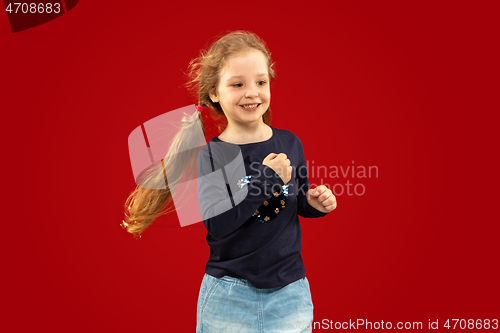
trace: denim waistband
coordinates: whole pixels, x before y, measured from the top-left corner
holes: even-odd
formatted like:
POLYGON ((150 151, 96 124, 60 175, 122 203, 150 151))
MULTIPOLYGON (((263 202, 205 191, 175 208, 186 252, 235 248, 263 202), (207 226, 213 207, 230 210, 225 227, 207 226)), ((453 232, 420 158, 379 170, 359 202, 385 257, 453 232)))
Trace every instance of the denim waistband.
POLYGON ((238 278, 226 275, 220 278, 218 278, 226 282, 238 284, 248 286, 255 288, 248 280, 242 278, 238 278))

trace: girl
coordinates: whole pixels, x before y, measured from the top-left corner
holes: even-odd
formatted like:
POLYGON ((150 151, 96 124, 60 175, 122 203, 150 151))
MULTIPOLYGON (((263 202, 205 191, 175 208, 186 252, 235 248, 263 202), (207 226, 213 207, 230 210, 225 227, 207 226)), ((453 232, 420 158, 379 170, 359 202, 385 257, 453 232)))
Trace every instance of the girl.
MULTIPOLYGON (((310 189, 302 144, 299 138, 287 130, 271 127, 270 83, 275 77, 270 54, 262 40, 254 34, 244 31, 234 31, 218 39, 207 52, 190 63, 191 85, 198 89, 199 111, 208 106, 219 116, 227 119, 227 125, 220 135, 211 139, 203 148, 192 150, 178 159, 166 157, 163 169, 175 167, 180 170, 188 170, 196 164, 199 207, 207 233, 210 255, 201 284, 197 307, 197 332, 311 332, 313 308, 309 285, 301 255, 301 230, 298 216, 309 218, 323 217, 338 206, 330 189, 323 185, 310 189)), ((178 183, 182 176, 168 178, 167 190, 150 190, 138 187, 130 196, 125 204, 127 220, 121 225, 135 235, 140 235, 161 212, 172 196, 169 190, 178 183)), ((183 125, 169 152, 171 157, 188 141, 189 131, 199 121, 204 129, 201 113, 197 112, 192 116, 183 118, 183 125)))

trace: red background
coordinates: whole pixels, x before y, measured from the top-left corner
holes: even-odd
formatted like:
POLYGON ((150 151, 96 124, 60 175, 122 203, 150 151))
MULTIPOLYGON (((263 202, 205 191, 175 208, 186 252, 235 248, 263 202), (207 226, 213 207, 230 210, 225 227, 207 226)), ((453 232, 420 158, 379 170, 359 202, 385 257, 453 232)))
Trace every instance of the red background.
MULTIPOLYGON (((125 199, 135 186, 129 159, 127 137, 140 124, 160 114, 196 102, 183 86, 188 62, 219 33, 242 28, 256 33, 267 42, 276 65, 277 79, 272 86, 273 127, 291 130, 302 140, 308 165, 378 167, 378 178, 323 179, 324 183, 364 183, 367 192, 361 196, 338 195, 338 208, 323 219, 302 219, 303 255, 315 307, 314 320, 413 321, 444 321, 448 319, 499 319, 498 170, 498 121, 492 115, 498 112, 498 8, 485 1, 464 6, 456 2, 352 2, 308 1, 296 6, 291 3, 237 2, 107 1, 82 1, 70 12, 41 26, 13 34, 6 13, 0 14, 3 175, 3 258, 2 325, 5 331, 100 332, 195 332, 197 296, 209 252, 202 223, 181 229, 174 214, 162 217, 136 241, 120 227, 125 199)), ((322 179, 310 176, 312 184, 322 179)))

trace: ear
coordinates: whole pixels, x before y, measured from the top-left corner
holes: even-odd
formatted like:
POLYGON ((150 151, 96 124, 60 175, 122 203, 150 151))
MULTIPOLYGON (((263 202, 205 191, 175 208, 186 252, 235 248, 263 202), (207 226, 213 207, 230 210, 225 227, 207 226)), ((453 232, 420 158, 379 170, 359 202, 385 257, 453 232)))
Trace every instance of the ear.
POLYGON ((218 103, 218 98, 214 90, 213 89, 211 93, 209 93, 209 96, 213 103, 218 103))

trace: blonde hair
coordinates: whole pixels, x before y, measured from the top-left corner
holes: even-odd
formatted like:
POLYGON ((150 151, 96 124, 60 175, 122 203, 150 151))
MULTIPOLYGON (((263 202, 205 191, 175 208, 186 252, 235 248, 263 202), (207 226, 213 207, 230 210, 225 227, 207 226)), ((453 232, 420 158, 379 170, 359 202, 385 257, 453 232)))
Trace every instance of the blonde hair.
MULTIPOLYGON (((172 212, 176 208, 165 209, 172 201, 171 188, 175 188, 186 175, 191 179, 196 178, 198 152, 202 147, 188 149, 196 145, 198 138, 193 134, 199 126, 197 122, 201 123, 203 134, 205 134, 205 125, 200 112, 196 112, 190 116, 185 114, 181 121, 181 128, 175 136, 166 156, 161 164, 156 164, 142 174, 141 186, 137 186, 127 199, 125 203, 125 218, 120 225, 136 238, 140 238, 145 229, 149 227, 157 217, 172 212), (165 183, 166 189, 161 188, 160 183, 165 183)), ((226 119, 219 103, 213 103, 209 95, 214 92, 218 85, 221 72, 227 64, 228 59, 236 53, 253 48, 262 52, 267 58, 269 78, 271 82, 275 77, 274 64, 264 41, 251 32, 239 30, 228 33, 216 39, 207 52, 201 51, 200 56, 192 60, 189 65, 187 74, 189 79, 185 86, 197 92, 198 105, 211 108, 214 112, 210 114, 214 120, 226 119)), ((262 116, 264 123, 270 125, 272 119, 270 106, 262 116)), ((224 129, 219 125, 219 134, 224 129)))

